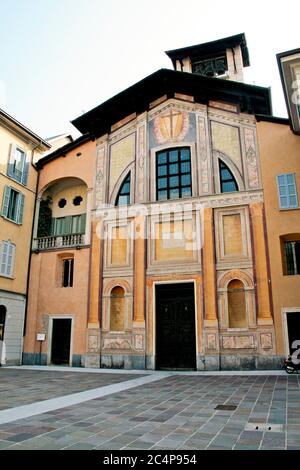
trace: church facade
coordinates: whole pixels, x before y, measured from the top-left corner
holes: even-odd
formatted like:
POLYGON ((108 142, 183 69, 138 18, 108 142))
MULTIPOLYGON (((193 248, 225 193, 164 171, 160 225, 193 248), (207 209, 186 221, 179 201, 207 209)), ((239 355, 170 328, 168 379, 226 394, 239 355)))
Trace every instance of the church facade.
POLYGON ((276 346, 266 219, 256 115, 271 115, 270 89, 243 84, 243 68, 250 65, 245 35, 237 35, 223 40, 168 52, 175 70, 160 70, 72 122, 84 136, 40 160, 39 194, 30 275, 29 301, 23 360, 27 364, 65 364, 107 368, 201 370, 278 368, 283 358, 276 346))

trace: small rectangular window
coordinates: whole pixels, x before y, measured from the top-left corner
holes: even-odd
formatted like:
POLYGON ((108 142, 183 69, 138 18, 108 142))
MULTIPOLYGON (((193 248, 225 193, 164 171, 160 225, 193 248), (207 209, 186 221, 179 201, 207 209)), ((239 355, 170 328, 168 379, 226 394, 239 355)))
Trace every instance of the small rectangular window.
POLYGON ((26 159, 26 152, 17 146, 12 143, 11 150, 10 159, 9 161, 7 174, 12 178, 20 183, 26 185, 27 183, 28 175, 29 163, 26 159))
POLYGON ((70 259, 63 259, 63 274, 62 287, 73 287, 73 281, 74 263, 74 259, 72 258, 68 258, 70 259))
POLYGON ((298 208, 298 203, 297 192, 296 187, 295 174, 291 173, 287 174, 277 175, 277 182, 280 208, 284 209, 293 208, 298 208))

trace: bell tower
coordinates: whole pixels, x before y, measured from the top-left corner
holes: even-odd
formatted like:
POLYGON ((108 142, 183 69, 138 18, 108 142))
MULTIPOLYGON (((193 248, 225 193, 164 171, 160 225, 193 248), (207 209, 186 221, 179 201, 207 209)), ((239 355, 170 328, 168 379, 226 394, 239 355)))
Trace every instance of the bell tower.
POLYGON ((193 73, 208 77, 218 78, 236 81, 243 82, 243 69, 250 65, 249 56, 245 35, 245 33, 236 35, 214 41, 196 45, 174 50, 166 51, 166 53, 173 63, 174 70, 193 73))

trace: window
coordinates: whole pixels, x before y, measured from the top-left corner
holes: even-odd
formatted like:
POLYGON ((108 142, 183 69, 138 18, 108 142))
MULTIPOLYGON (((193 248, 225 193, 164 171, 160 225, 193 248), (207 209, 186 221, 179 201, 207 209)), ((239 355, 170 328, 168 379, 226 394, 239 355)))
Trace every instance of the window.
POLYGON ((29 162, 26 162, 26 153, 20 148, 13 144, 11 150, 10 160, 9 161, 7 174, 12 178, 17 181, 25 185, 27 184, 29 164, 29 162))
POLYGON ((280 208, 284 209, 289 208, 297 208, 298 206, 297 194, 296 187, 295 174, 291 173, 287 174, 282 174, 277 176, 277 182, 279 198, 279 202, 280 208))
POLYGON ((285 259, 284 268, 284 274, 289 275, 295 275, 300 274, 300 241, 285 241, 283 242, 284 250, 284 255, 285 259))
MULTIPOLYGON (((4 331, 5 327, 6 313, 6 307, 2 305, 0 305, 0 341, 4 341, 4 331)), ((1 355, 0 357, 0 364, 1 362, 1 355)))
POLYGON ((83 200, 84 199, 80 196, 76 196, 73 200, 73 205, 75 206, 79 206, 83 200))
POLYGON ((0 244, 0 275, 8 277, 12 277, 14 265, 15 251, 16 248, 14 244, 9 241, 2 241, 0 244))
POLYGON ((117 286, 112 289, 111 293, 110 304, 110 331, 123 331, 124 327, 124 323, 125 301, 125 292, 123 288, 119 286, 117 286))
POLYGON ((66 199, 63 198, 59 200, 58 204, 59 208, 63 208, 65 207, 67 203, 66 199))
POLYGON ((60 236, 74 234, 85 234, 86 214, 79 214, 81 215, 68 216, 64 217, 54 218, 52 224, 52 231, 54 236, 60 236))
POLYGON ((130 203, 130 173, 129 173, 122 184, 117 197, 115 205, 118 206, 125 205, 129 205, 130 203))
POLYGON ((23 220, 24 200, 24 196, 23 194, 8 186, 5 186, 4 191, 2 203, 2 215, 6 218, 19 224, 22 224, 23 220))
POLYGON ((245 296, 244 285, 240 280, 234 279, 228 285, 227 294, 228 292, 228 312, 229 328, 243 328, 247 327, 246 308, 245 296))
POLYGON ((220 185, 221 189, 221 193, 238 191, 238 186, 234 177, 232 173, 225 163, 223 161, 219 160, 220 185))
POLYGON ((190 148, 184 148, 172 149, 156 153, 156 196, 157 200, 164 200, 188 197, 192 196, 191 162, 190 148))
POLYGON ((72 258, 68 258, 70 259, 64 259, 62 260, 63 264, 63 274, 62 287, 73 287, 73 281, 74 263, 74 259, 72 258))

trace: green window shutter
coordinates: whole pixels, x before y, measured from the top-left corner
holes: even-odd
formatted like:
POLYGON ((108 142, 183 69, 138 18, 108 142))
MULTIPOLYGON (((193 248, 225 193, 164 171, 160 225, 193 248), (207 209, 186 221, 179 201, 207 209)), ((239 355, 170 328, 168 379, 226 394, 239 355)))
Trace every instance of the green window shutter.
POLYGON ((84 234, 85 233, 86 223, 86 214, 82 214, 80 217, 80 223, 79 232, 80 234, 84 234))
POLYGON ((2 207, 1 212, 4 217, 7 217, 8 215, 9 203, 10 199, 11 189, 9 186, 5 186, 3 196, 2 203, 2 207))
POLYGON ((29 169, 29 165, 30 163, 28 159, 26 152, 25 155, 25 159, 23 167, 22 177, 22 181, 21 181, 23 185, 27 185, 29 169))
POLYGON ((72 216, 69 216, 65 217, 65 222, 64 227, 63 234, 68 235, 66 234, 71 234, 72 232, 72 216))
POLYGON ((18 194, 17 210, 16 221, 18 224, 22 224, 23 222, 24 204, 25 196, 21 193, 18 194))
POLYGON ((55 234, 55 218, 51 218, 50 234, 50 236, 56 235, 55 234))
POLYGON ((10 154, 7 171, 7 175, 11 177, 14 177, 14 164, 15 158, 16 146, 15 144, 11 144, 11 149, 10 154))

